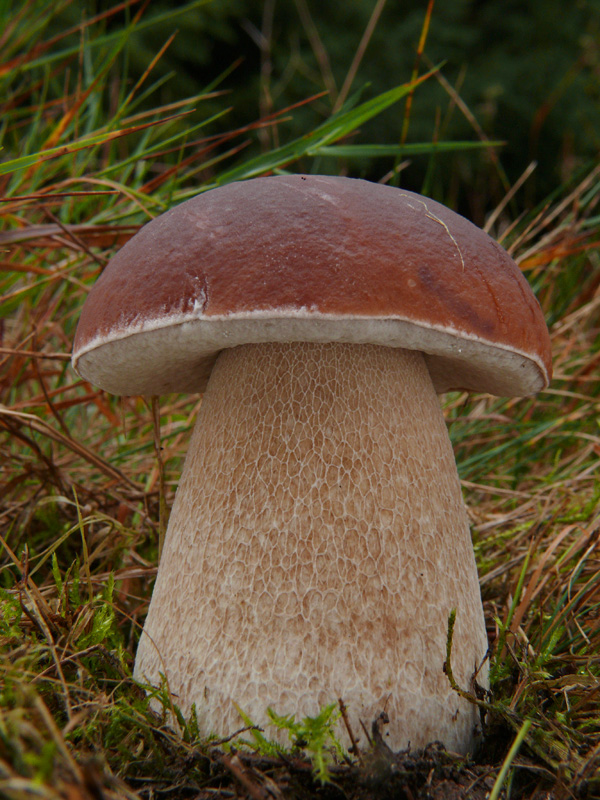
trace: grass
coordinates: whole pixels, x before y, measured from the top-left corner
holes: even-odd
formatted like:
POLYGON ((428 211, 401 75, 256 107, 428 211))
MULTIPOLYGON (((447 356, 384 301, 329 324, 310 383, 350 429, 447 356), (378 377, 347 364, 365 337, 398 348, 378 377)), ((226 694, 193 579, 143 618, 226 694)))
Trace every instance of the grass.
MULTIPOLYGON (((436 752, 389 755, 373 730, 372 746, 344 760, 327 733, 333 709, 324 709, 320 720, 279 720, 290 732, 290 752, 274 752, 251 727, 239 735, 256 748, 250 753, 229 742, 205 742, 192 718, 173 731, 166 723, 176 710, 164 686, 154 691, 154 705, 131 677, 132 661, 156 572, 162 502, 171 505, 198 398, 170 397, 160 400, 158 453, 152 404, 139 398, 114 398, 81 381, 68 366, 73 335, 85 294, 109 258, 146 220, 201 189, 275 170, 351 170, 353 158, 382 156, 381 150, 354 138, 362 123, 416 92, 425 76, 380 94, 349 92, 344 104, 298 141, 284 142, 286 110, 228 131, 224 76, 171 107, 151 107, 160 86, 153 81, 152 65, 135 85, 127 77, 127 43, 134 26, 149 24, 141 5, 131 4, 124 22, 115 9, 57 36, 49 31, 59 9, 31 0, 11 15, 5 3, 0 38, 0 218, 1 317, 0 364, 0 797, 86 798, 346 796, 447 796, 473 797, 576 798, 600 796, 600 482, 600 381, 600 170, 591 168, 511 224, 505 210, 497 216, 497 230, 533 285, 552 330, 555 374, 551 387, 536 398, 504 399, 455 393, 445 397, 445 407, 471 519, 490 639, 493 695, 479 700, 488 711, 485 747, 469 762, 436 752), (256 154, 251 145, 257 132, 276 129, 283 143, 256 154), (204 118, 203 102, 222 93, 223 111, 204 118)), ((395 158, 428 157, 465 143, 405 143, 385 151, 395 158)))

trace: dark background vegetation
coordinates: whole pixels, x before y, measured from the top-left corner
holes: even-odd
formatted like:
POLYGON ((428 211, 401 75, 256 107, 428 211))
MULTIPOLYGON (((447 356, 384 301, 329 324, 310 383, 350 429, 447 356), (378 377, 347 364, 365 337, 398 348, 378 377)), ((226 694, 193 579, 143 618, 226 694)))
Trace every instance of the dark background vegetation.
POLYGON ((149 0, 90 2, 86 0, 0 0, 0 791, 0 798, 56 800, 215 800, 219 798, 359 800, 583 800, 600 796, 600 371, 600 164, 598 160, 599 3, 543 0, 489 2, 366 0, 343 3, 320 0, 198 0, 185 6, 149 0), (336 762, 325 787, 310 773, 329 748, 314 740, 281 756, 263 745, 208 741, 192 716, 173 729, 174 700, 165 687, 152 689, 153 701, 130 675, 153 584, 166 511, 173 499, 200 398, 172 395, 155 402, 111 396, 79 378, 69 364, 74 332, 87 292, 118 248, 148 219, 203 189, 279 169, 363 176, 426 192, 482 223, 507 247, 532 285, 550 328, 554 363, 553 384, 533 399, 451 393, 442 399, 470 517, 490 643, 491 686, 484 744, 470 761, 434 749, 390 755, 363 740, 351 764, 336 762), (406 91, 417 61, 420 76, 434 63, 440 70, 416 87, 410 112, 406 91), (414 149, 383 158, 375 143, 397 147, 406 141, 414 149), (381 13, 370 38, 363 37, 375 10, 381 13), (449 154, 431 143, 463 142, 449 154), (355 142, 366 148, 359 159, 345 147, 355 142))
MULTIPOLYGON (((522 205, 532 206, 596 157, 600 144, 600 2, 592 0, 436 0, 420 67, 421 74, 431 65, 441 65, 441 75, 460 96, 461 104, 433 77, 415 94, 406 141, 429 142, 436 140, 487 138, 504 142, 497 164, 488 150, 414 158, 398 178, 404 187, 440 198, 479 223, 533 160, 539 165, 524 187, 522 205)), ((265 148, 302 134, 328 115, 336 103, 377 0, 218 0, 203 3, 158 25, 148 24, 134 34, 129 53, 131 79, 143 72, 171 33, 178 32, 153 74, 167 79, 148 102, 170 102, 198 92, 236 65, 219 85, 230 94, 232 110, 219 124, 233 128, 327 90, 326 96, 293 111, 292 118, 255 140, 254 148, 265 148)), ((425 0, 385 2, 348 94, 361 91, 364 98, 410 79, 427 8, 425 0)), ((404 114, 403 105, 395 106, 364 129, 364 141, 397 145, 404 114)), ((347 173, 377 180, 394 165, 393 159, 348 161, 347 173)), ((67 6, 62 16, 66 25, 79 22, 82 16, 101 12, 106 3, 84 1, 67 6)), ((174 0, 152 0, 144 20, 179 8, 174 0)), ((339 171, 339 162, 324 160, 310 169, 323 172, 339 171)), ((213 101, 214 111, 224 108, 221 96, 213 101)), ((116 28, 122 21, 113 16, 109 24, 116 28)))

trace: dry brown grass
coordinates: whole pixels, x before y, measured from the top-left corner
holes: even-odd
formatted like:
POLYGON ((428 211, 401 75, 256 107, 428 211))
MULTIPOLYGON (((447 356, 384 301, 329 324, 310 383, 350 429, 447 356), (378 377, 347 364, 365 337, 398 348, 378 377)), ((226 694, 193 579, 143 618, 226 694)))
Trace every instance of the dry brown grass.
MULTIPOLYGON (((333 783, 326 790, 313 783, 306 757, 230 754, 207 747, 190 721, 176 734, 149 708, 147 699, 129 675, 156 570, 161 501, 172 502, 198 398, 170 397, 160 400, 160 456, 156 450, 152 406, 138 398, 113 398, 80 380, 68 365, 75 326, 88 289, 112 253, 147 219, 196 186, 210 183, 241 148, 250 130, 272 123, 267 119, 240 131, 197 138, 193 127, 186 133, 173 115, 190 111, 191 103, 147 113, 130 106, 134 97, 121 93, 118 120, 91 120, 94 91, 101 106, 106 86, 73 81, 59 103, 50 89, 81 56, 78 50, 59 67, 43 58, 51 52, 42 40, 27 50, 26 12, 11 32, 22 44, 5 50, 0 79, 37 58, 57 76, 13 83, 0 108, 11 126, 4 142, 35 154, 69 141, 70 151, 0 172, 0 255, 2 315, 0 333, 0 533, 2 538, 0 644, 0 796, 90 798, 330 796, 477 797, 500 791, 504 797, 577 798, 600 796, 600 482, 600 378, 600 170, 593 170, 512 226, 505 240, 535 288, 552 330, 555 372, 552 387, 536 398, 510 400, 457 394, 446 397, 446 409, 472 521, 492 653, 493 687, 485 746, 473 762, 465 764, 439 754, 391 758, 376 748, 359 767, 340 764, 332 770, 333 783), (85 120, 100 142, 86 145, 78 128, 85 120), (525 730, 523 745, 508 765, 509 745, 525 730), (503 763, 511 768, 498 779, 503 763)), ((167 710, 171 702, 163 690, 157 692, 167 710)), ((248 175, 261 167, 252 161, 248 175)))

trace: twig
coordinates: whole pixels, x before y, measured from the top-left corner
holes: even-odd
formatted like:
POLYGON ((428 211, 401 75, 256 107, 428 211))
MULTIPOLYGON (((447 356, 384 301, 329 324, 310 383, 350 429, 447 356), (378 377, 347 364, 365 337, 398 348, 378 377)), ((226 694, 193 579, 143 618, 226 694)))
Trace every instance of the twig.
POLYGON ((96 263, 102 267, 106 266, 107 259, 98 255, 93 252, 83 239, 80 238, 71 227, 70 229, 64 224, 47 208, 44 213, 64 232, 68 239, 72 240, 76 245, 90 256, 96 263))
POLYGON ((360 751, 349 720, 346 706, 341 697, 337 699, 343 721, 349 736, 352 746, 351 752, 356 755, 361 765, 363 764, 362 755, 360 751))
POLYGON ((236 754, 232 757, 222 753, 220 758, 221 762, 234 776, 243 786, 253 800, 268 800, 268 793, 264 788, 259 786, 248 776, 247 771, 236 754))
POLYGON ((41 352, 30 350, 23 350, 4 347, 0 347, 0 354, 5 355, 12 355, 38 359, 46 359, 70 362, 71 358, 70 354, 41 352))

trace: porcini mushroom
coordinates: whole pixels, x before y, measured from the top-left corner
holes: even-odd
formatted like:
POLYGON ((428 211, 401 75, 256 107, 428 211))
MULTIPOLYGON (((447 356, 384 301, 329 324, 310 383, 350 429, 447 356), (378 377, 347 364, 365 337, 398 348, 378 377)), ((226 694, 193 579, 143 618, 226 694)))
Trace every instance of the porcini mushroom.
MULTIPOLYGON (((355 733, 385 710, 389 716, 388 743, 394 749, 439 740, 455 751, 468 752, 478 729, 479 711, 453 691, 443 670, 449 612, 456 609, 452 667, 457 681, 466 689, 485 657, 487 645, 476 567, 455 462, 436 392, 462 388, 502 395, 529 395, 547 386, 551 370, 549 338, 540 307, 515 262, 487 234, 438 203, 410 192, 359 180, 318 176, 281 176, 231 184, 194 197, 150 222, 116 254, 88 296, 76 334, 73 363, 81 376, 111 392, 125 395, 173 392, 205 392, 172 512, 152 600, 137 654, 135 676, 156 686, 164 673, 175 701, 186 715, 194 703, 202 730, 226 736, 240 726, 236 703, 258 724, 267 725, 266 707, 301 718, 342 697, 355 733)), ((485 665, 476 680, 486 686, 485 665)))

